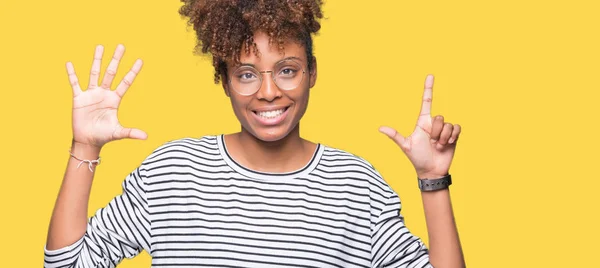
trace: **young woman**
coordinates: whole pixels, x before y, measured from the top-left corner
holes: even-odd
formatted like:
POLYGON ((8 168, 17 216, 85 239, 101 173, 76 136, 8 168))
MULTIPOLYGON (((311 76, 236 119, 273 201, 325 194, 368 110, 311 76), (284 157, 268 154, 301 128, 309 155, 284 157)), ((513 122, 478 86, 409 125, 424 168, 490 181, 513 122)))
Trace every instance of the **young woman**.
POLYGON ((98 84, 103 47, 96 48, 88 89, 82 92, 72 64, 67 62, 67 71, 73 90, 73 135, 71 155, 51 220, 45 254, 45 267, 115 267, 124 257, 131 258, 145 250, 151 254, 153 267, 463 267, 464 263, 449 197, 449 169, 460 130, 460 126, 444 123, 443 116, 430 117, 433 77, 427 76, 421 111, 414 132, 406 138, 386 126, 379 130, 396 142, 414 165, 421 187, 430 243, 429 251, 420 239, 409 232, 400 213, 400 199, 369 162, 352 154, 300 138, 299 123, 307 108, 310 91, 317 81, 317 61, 312 52, 312 35, 320 29, 321 0, 202 1, 186 0, 180 10, 197 32, 199 51, 212 54, 216 82, 220 82, 241 125, 241 131, 233 134, 178 139, 160 146, 125 178, 122 193, 88 220, 86 213, 92 180, 102 146, 110 141, 127 138, 146 139, 146 132, 120 126, 116 116, 120 101, 143 65, 139 59, 114 90, 110 89, 125 47, 118 46, 100 84, 98 84))

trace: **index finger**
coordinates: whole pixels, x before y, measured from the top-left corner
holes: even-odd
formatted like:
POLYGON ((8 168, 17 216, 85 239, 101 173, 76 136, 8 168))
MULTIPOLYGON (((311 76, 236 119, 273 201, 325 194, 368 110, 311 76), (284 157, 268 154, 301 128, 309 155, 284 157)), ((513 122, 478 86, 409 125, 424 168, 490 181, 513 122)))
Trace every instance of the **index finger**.
POLYGON ((419 117, 426 116, 430 116, 431 112, 432 100, 432 91, 434 79, 433 75, 429 74, 426 78, 425 83, 422 102, 421 110, 419 116, 419 117))
POLYGON ((122 98, 135 79, 138 74, 141 70, 143 63, 142 59, 137 59, 132 67, 119 84, 116 89, 115 92, 122 98))

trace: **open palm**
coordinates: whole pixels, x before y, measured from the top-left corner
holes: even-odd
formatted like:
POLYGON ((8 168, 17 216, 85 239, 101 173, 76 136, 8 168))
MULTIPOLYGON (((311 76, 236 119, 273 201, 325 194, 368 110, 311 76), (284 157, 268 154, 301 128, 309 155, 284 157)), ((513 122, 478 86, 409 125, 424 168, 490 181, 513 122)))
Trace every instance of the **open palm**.
POLYGON ((456 142, 461 131, 460 125, 454 125, 450 123, 444 123, 444 118, 440 114, 432 119, 431 114, 433 79, 433 75, 428 75, 426 79, 421 109, 414 131, 410 136, 404 137, 391 127, 381 127, 380 131, 385 134, 397 144, 407 156, 415 168, 419 178, 426 178, 433 179, 445 176, 448 172, 455 152, 456 142))
POLYGON ((118 108, 124 95, 141 69, 143 62, 138 59, 130 70, 119 84, 114 91, 110 89, 118 68, 119 63, 124 53, 125 49, 123 45, 118 45, 112 59, 108 66, 103 78, 102 83, 98 86, 103 51, 103 47, 99 45, 96 49, 90 75, 89 85, 87 91, 82 91, 72 63, 68 62, 66 65, 68 75, 73 91, 73 138, 75 142, 101 147, 105 144, 113 140, 128 138, 139 139, 146 139, 148 134, 138 129, 126 128, 121 125, 117 117, 118 108))

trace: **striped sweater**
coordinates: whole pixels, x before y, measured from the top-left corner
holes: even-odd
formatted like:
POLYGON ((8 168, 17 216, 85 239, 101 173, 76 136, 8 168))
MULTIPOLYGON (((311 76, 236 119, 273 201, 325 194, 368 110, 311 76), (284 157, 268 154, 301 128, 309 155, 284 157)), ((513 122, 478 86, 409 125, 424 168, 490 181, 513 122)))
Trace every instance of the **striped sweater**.
POLYGON ((90 218, 85 235, 70 246, 55 250, 45 250, 45 267, 115 267, 125 258, 132 258, 145 249, 152 257, 152 267, 430 267, 428 251, 421 239, 411 234, 405 225, 398 196, 368 161, 344 151, 319 144, 310 162, 301 169, 287 173, 267 173, 250 170, 235 162, 228 153, 222 135, 197 138, 184 138, 168 142, 156 149, 134 170, 123 180, 123 194, 117 196, 90 218))

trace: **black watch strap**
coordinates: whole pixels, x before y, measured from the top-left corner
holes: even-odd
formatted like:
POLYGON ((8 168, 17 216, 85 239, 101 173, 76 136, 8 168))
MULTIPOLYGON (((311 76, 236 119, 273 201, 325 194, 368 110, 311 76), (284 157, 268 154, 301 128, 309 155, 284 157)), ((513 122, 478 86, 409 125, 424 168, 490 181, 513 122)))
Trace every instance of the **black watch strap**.
POLYGON ((448 188, 452 183, 451 176, 450 174, 447 175, 441 178, 435 179, 422 179, 418 178, 418 182, 420 190, 424 192, 433 191, 435 191, 448 188))

